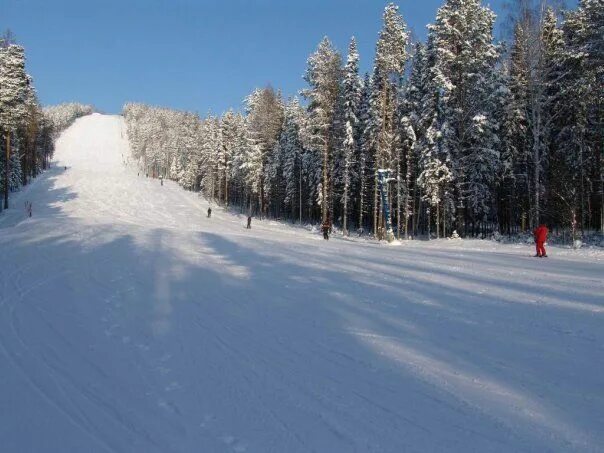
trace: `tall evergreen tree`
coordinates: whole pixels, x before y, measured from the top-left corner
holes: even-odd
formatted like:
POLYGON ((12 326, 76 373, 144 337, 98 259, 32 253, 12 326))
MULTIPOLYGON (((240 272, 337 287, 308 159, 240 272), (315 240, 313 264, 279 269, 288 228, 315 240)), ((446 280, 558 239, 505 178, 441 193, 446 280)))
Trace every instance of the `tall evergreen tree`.
POLYGON ((310 149, 321 156, 322 163, 320 195, 321 217, 323 223, 327 222, 330 215, 329 210, 330 202, 329 198, 331 178, 332 156, 335 141, 333 136, 342 75, 341 56, 333 46, 326 36, 319 45, 317 51, 308 58, 308 67, 304 78, 310 87, 301 92, 309 100, 307 130, 310 149))
POLYGON ((361 98, 361 82, 359 76, 359 57, 355 37, 350 40, 347 62, 345 66, 344 72, 342 92, 344 113, 344 139, 342 144, 343 176, 343 193, 341 198, 342 206, 342 227, 344 235, 348 235, 348 227, 349 207, 352 186, 351 180, 354 176, 354 172, 356 165, 355 159, 359 140, 359 132, 360 126, 359 113, 361 98))
POLYGON ((429 26, 430 47, 428 51, 433 53, 433 75, 443 116, 447 119, 443 124, 447 132, 441 135, 442 145, 450 152, 452 169, 460 211, 458 222, 462 227, 468 218, 475 232, 480 223, 488 220, 493 193, 494 177, 499 161, 497 116, 495 112, 499 90, 495 71, 499 53, 493 42, 493 27, 495 16, 488 8, 481 5, 479 0, 447 0, 438 12, 435 24, 429 26))
MULTIPOLYGON (((382 230, 384 221, 378 196, 377 173, 378 168, 391 168, 395 166, 397 160, 395 139, 397 131, 396 117, 397 107, 397 97, 408 56, 407 50, 409 35, 402 17, 398 12, 398 6, 391 3, 386 6, 383 16, 383 26, 377 43, 376 50, 373 86, 375 90, 373 113, 378 131, 378 137, 375 157, 374 180, 374 235, 382 230)), ((393 235, 388 232, 390 241, 393 235)))
POLYGON ((285 185, 285 196, 284 201, 290 208, 290 215, 292 219, 298 218, 299 222, 302 222, 302 210, 303 206, 302 199, 303 175, 303 159, 304 149, 302 145, 301 131, 304 127, 303 123, 304 113, 303 109, 300 105, 298 100, 295 96, 287 105, 285 109, 285 114, 284 125, 279 142, 279 151, 281 155, 281 161, 283 166, 282 173, 285 185))
POLYGON ((283 103, 280 95, 271 86, 260 90, 256 90, 246 99, 247 117, 247 129, 250 151, 248 160, 244 164, 247 169, 251 191, 258 196, 258 209, 261 217, 266 214, 267 200, 264 193, 265 189, 266 166, 269 155, 274 149, 280 134, 283 123, 283 103))
POLYGON ((573 238, 590 225, 599 225, 603 229, 604 216, 602 212, 604 208, 602 157, 604 126, 604 47, 602 36, 604 32, 604 2, 582 1, 577 10, 566 15, 562 30, 555 28, 555 19, 549 11, 547 18, 549 42, 554 43, 549 48, 552 58, 559 62, 558 70, 551 73, 549 91, 554 103, 555 122, 550 139, 553 145, 549 168, 551 201, 550 211, 558 214, 555 220, 571 228, 573 238))
POLYGON ((11 157, 11 137, 26 115, 26 102, 27 88, 29 81, 25 69, 25 62, 24 49, 20 46, 12 44, 0 48, 0 125, 5 139, 4 182, 4 209, 8 208, 8 199, 11 177, 10 173, 11 165, 14 161, 11 157))

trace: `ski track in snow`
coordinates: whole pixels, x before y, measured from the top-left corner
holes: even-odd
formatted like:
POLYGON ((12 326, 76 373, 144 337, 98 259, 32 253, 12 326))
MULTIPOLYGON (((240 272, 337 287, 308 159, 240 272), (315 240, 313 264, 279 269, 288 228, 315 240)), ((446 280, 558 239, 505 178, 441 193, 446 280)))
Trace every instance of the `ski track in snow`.
POLYGON ((15 208, 0 215, 0 443, 2 451, 175 452, 347 452, 478 451, 483 452, 604 451, 604 254, 600 251, 550 248, 550 260, 532 259, 532 247, 477 241, 408 242, 393 247, 353 238, 323 241, 318 233, 255 218, 251 231, 244 228, 246 218, 215 207, 211 219, 206 218, 207 201, 170 183, 138 176, 132 164, 122 117, 95 114, 77 120, 58 140, 54 166, 11 200, 15 208), (21 207, 26 200, 33 201, 33 217, 27 220, 21 207))

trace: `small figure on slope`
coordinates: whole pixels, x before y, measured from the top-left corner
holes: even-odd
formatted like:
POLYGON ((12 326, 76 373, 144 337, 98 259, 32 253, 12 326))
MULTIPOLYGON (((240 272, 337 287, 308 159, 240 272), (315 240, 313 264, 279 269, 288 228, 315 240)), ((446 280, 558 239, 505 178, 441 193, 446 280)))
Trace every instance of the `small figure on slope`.
POLYGON ((163 186, 163 176, 160 175, 159 180, 160 178, 160 185, 163 186))
POLYGON ((322 225, 321 228, 323 233, 323 237, 325 240, 329 240, 329 234, 331 230, 331 225, 329 217, 327 217, 325 221, 322 225))
POLYGON ((210 218, 211 216, 212 211, 211 207, 208 207, 207 213, 207 217, 210 218))
POLYGON ((536 246, 536 253, 535 257, 547 257, 547 254, 544 245, 547 240, 548 228, 544 224, 540 224, 533 232, 536 246))
POLYGON ((252 219, 251 215, 248 215, 247 220, 247 224, 246 228, 249 229, 251 229, 251 225, 252 219))

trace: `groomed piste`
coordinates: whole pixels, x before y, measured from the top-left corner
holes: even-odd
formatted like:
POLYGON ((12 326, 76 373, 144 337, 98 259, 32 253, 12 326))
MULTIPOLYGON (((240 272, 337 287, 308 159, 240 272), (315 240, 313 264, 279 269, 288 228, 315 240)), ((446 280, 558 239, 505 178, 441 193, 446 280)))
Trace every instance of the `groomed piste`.
POLYGON ((206 217, 208 201, 171 183, 136 175, 122 117, 94 114, 78 119, 58 140, 53 167, 11 200, 13 208, 0 216, 0 450, 8 452, 200 452, 417 452, 468 451, 487 452, 604 451, 604 257, 601 251, 548 248, 549 260, 532 259, 533 247, 472 240, 411 241, 392 246, 367 240, 323 239, 317 231, 256 219, 251 230, 245 230, 246 218, 214 206, 211 220, 206 217), (25 217, 24 202, 32 202, 33 217, 25 217))

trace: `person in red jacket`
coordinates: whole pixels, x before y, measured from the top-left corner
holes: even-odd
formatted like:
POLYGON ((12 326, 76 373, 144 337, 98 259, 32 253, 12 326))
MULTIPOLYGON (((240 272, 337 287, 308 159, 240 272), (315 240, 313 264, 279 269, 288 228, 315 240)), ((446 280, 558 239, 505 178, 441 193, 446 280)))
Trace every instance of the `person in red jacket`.
POLYGON ((540 224, 533 232, 536 246, 536 257, 547 257, 547 254, 544 245, 547 239, 548 229, 544 224, 540 224))

